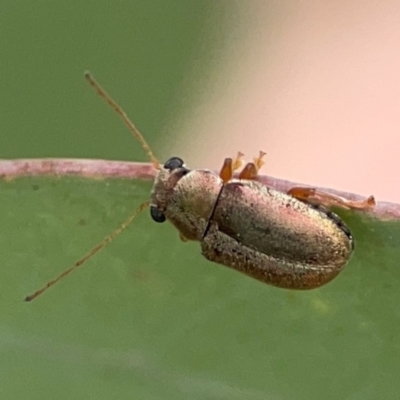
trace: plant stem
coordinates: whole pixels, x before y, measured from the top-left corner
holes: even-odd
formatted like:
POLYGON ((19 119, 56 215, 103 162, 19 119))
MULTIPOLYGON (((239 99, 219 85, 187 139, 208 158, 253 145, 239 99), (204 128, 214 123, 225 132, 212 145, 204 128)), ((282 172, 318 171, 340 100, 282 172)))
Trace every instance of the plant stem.
MULTIPOLYGON (((92 179, 107 178, 130 179, 140 179, 149 180, 154 179, 156 172, 152 164, 135 162, 99 160, 91 159, 16 159, 14 160, 0 160, 0 179, 6 180, 10 180, 21 177, 40 176, 74 176, 92 179)), ((400 204, 379 201, 375 208, 367 212, 381 219, 400 219, 400 204)), ((263 175, 258 179, 270 187, 283 192, 287 192, 291 188, 295 186, 304 186, 304 185, 263 175)), ((350 200, 363 200, 364 197, 354 194, 331 189, 327 189, 323 188, 323 190, 350 200)))

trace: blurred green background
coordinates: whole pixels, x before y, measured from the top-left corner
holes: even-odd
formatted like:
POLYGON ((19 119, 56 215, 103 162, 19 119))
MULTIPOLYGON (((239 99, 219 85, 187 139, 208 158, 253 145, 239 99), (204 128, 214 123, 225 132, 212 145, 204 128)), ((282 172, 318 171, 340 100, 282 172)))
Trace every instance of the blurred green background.
MULTIPOLYGON (((399 338, 399 224, 378 222, 348 213, 342 213, 357 239, 356 252, 346 270, 329 286, 306 293, 277 290, 203 259, 196 243, 182 244, 172 226, 154 224, 146 214, 139 216, 130 229, 75 274, 31 304, 23 303, 23 297, 68 266, 122 222, 151 190, 150 182, 98 181, 75 179, 25 178, 1 183, 0 278, 0 399, 8 399, 266 399, 397 399, 400 388, 398 377, 400 355, 399 338)), ((19 1, 0 4, 0 114, 0 158, 71 157, 146 160, 143 152, 117 117, 99 100, 83 79, 83 71, 88 68, 127 111, 145 134, 161 161, 172 154, 164 154, 164 141, 180 139, 166 135, 170 121, 186 109, 201 88, 201 78, 210 74, 213 56, 224 44, 226 22, 235 14, 235 2, 190 1, 72 2, 35 2, 19 1)))
POLYGON ((1 114, 0 157, 90 157, 147 161, 141 148, 130 136, 123 124, 102 102, 84 80, 83 73, 88 69, 122 105, 145 134, 159 157, 169 158, 155 138, 162 139, 167 120, 190 103, 190 87, 197 87, 196 81, 208 73, 208 65, 214 50, 223 37, 224 22, 229 6, 216 5, 211 1, 147 1, 113 2, 107 1, 3 2, 0 7, 1 61, 0 66, 1 114))

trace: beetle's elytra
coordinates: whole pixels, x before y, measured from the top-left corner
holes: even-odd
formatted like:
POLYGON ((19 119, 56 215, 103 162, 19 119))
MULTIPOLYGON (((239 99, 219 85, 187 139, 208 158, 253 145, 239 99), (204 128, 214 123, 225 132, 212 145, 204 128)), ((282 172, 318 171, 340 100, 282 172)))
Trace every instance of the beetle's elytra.
POLYGON ((226 158, 219 174, 208 170, 189 170, 179 157, 170 158, 164 165, 160 165, 142 136, 119 106, 111 99, 90 74, 86 73, 88 81, 122 118, 134 135, 142 144, 157 172, 149 202, 143 203, 127 221, 76 263, 25 300, 30 301, 88 260, 130 224, 138 212, 149 206, 151 218, 156 222, 162 223, 168 220, 174 225, 183 241, 190 240, 199 241, 202 254, 206 259, 227 266, 268 284, 287 289, 311 289, 319 287, 330 281, 341 271, 348 261, 354 248, 354 241, 349 229, 337 215, 328 210, 325 206, 335 205, 347 208, 366 209, 374 207, 375 201, 372 196, 364 201, 352 201, 311 188, 294 187, 287 194, 276 191, 257 181, 258 171, 263 163, 264 152, 245 166, 235 179, 233 172, 241 167, 243 155, 239 153, 235 159, 226 158))

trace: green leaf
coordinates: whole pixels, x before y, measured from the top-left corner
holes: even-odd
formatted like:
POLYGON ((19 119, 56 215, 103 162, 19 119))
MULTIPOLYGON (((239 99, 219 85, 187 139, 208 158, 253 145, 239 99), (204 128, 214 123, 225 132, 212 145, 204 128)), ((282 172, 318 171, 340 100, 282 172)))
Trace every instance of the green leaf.
POLYGON ((335 280, 321 289, 305 292, 287 291, 268 286, 222 266, 208 262, 201 255, 198 243, 182 243, 171 224, 155 224, 145 211, 113 242, 80 269, 31 303, 24 303, 23 298, 73 263, 121 223, 142 202, 148 198, 152 183, 126 180, 93 180, 74 178, 42 178, 19 178, 0 182, 2 219, 0 234, 1 267, 0 328, 0 398, 59 399, 231 399, 396 399, 400 389, 398 377, 400 320, 400 267, 400 221, 379 221, 360 213, 346 212, 341 214, 352 230, 356 241, 356 251, 349 264, 335 280))

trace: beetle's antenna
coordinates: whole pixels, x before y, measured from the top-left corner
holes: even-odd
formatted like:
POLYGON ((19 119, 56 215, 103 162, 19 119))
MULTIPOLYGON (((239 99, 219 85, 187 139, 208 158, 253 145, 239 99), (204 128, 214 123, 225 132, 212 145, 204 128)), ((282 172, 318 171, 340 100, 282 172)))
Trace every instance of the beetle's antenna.
POLYGON ((142 145, 155 169, 160 169, 160 164, 152 152, 148 144, 140 132, 129 118, 123 109, 115 102, 92 76, 89 71, 85 71, 85 77, 91 85, 97 92, 115 111, 122 119, 133 135, 142 145))
POLYGON ((102 249, 124 230, 128 227, 137 215, 147 207, 149 206, 149 202, 144 202, 130 215, 128 219, 124 222, 120 226, 107 236, 97 245, 93 248, 84 256, 80 259, 73 265, 64 271, 54 279, 48 282, 41 288, 25 298, 25 301, 30 301, 36 298, 45 292, 49 288, 54 285, 82 265, 102 249))

